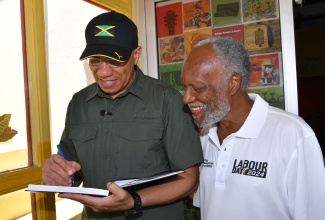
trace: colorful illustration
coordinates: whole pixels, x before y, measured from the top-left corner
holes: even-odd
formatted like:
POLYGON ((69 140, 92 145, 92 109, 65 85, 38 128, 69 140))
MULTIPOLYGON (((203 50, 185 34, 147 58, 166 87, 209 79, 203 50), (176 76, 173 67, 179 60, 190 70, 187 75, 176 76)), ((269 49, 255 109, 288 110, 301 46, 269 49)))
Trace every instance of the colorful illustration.
POLYGON ((183 64, 184 63, 179 63, 175 64, 165 65, 160 65, 159 67, 159 71, 160 75, 159 78, 164 82, 172 86, 179 91, 184 91, 184 86, 181 81, 181 75, 183 64))
POLYGON ((213 27, 221 27, 233 25, 237 25, 242 24, 242 18, 240 7, 240 0, 213 0, 211 1, 212 15, 213 20, 212 18, 213 27))
POLYGON ((283 84, 282 75, 282 67, 280 59, 280 53, 275 53, 273 54, 269 54, 253 56, 250 56, 252 67, 251 77, 249 87, 270 86, 278 85, 282 85, 283 84))
POLYGON ((236 26, 232 26, 221 28, 216 28, 212 30, 212 36, 225 37, 231 37, 236 39, 243 43, 244 43, 244 26, 242 25, 238 25, 236 26))
POLYGON ((277 0, 242 0, 243 21, 246 22, 253 22, 270 19, 273 19, 278 17, 277 12, 277 0))
POLYGON ((195 45, 195 44, 204 39, 206 39, 212 36, 212 28, 205 28, 203 29, 198 29, 195 31, 189 32, 185 32, 184 35, 185 53, 185 57, 186 57, 195 45))
POLYGON ((189 30, 196 29, 204 27, 208 27, 211 26, 211 19, 210 4, 210 0, 203 0, 195 1, 191 0, 190 2, 186 3, 183 1, 183 5, 184 25, 184 31, 189 30))
MULTIPOLYGON (((232 37, 242 42, 249 53, 252 65, 252 71, 248 91, 252 93, 257 93, 271 105, 280 108, 285 109, 284 98, 284 89, 281 52, 282 48, 281 41, 281 34, 278 5, 278 0, 170 0, 156 3, 157 40, 159 52, 159 79, 171 85, 182 93, 184 86, 181 82, 181 74, 183 63, 194 46, 200 41, 214 36, 225 37, 232 37)), ((190 207, 187 212, 188 219, 192 219, 193 213, 190 207)))
POLYGON ((183 35, 178 36, 159 39, 159 51, 160 64, 165 64, 184 61, 185 48, 184 43, 184 39, 183 35))
POLYGON ((174 35, 178 35, 183 33, 183 21, 182 8, 182 4, 181 2, 177 2, 177 3, 160 6, 156 8, 157 28, 158 38, 170 36, 174 35))

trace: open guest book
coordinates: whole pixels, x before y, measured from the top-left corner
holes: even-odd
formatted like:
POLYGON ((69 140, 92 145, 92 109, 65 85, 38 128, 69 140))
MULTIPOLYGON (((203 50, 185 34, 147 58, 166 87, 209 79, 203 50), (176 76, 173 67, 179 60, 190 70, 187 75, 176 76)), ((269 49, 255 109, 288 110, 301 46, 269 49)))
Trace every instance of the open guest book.
MULTIPOLYGON (((82 194, 94 196, 109 196, 109 190, 93 188, 81 187, 57 186, 29 184, 27 190, 25 190, 31 192, 35 193, 40 192, 62 193, 69 193, 82 194)), ((114 183, 118 185, 122 188, 140 184, 157 180, 172 176, 183 172, 185 171, 177 171, 175 172, 159 174, 154 176, 143 178, 134 179, 122 180, 115 181, 114 183)))

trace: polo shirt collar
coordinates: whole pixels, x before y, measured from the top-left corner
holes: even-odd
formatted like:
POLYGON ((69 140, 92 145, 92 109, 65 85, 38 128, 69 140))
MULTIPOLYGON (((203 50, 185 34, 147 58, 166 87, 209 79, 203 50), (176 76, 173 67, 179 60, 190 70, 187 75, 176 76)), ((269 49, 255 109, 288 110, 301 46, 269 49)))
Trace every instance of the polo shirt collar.
POLYGON ((259 95, 255 94, 249 94, 250 100, 251 98, 254 102, 253 106, 249 114, 242 127, 235 133, 233 135, 238 137, 247 138, 256 138, 260 132, 263 126, 266 119, 269 104, 260 97, 259 95))
MULTIPOLYGON (((250 100, 251 98, 254 102, 253 106, 248 116, 243 125, 237 132, 230 135, 229 137, 232 136, 243 138, 257 138, 257 137, 261 130, 265 122, 268 110, 269 104, 260 97, 259 95, 255 94, 249 94, 250 100)), ((213 124, 203 129, 202 134, 204 134, 209 133, 211 138, 211 134, 216 134, 217 130, 217 124, 213 124)))

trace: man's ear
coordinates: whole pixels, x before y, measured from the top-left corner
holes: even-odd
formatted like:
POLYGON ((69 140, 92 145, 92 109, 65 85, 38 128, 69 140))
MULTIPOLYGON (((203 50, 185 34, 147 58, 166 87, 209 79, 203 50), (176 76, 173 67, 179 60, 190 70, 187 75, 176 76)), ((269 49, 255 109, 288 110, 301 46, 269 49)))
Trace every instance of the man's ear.
POLYGON ((140 58, 142 49, 142 48, 143 47, 139 46, 134 50, 133 56, 134 54, 134 60, 135 64, 134 62, 135 66, 140 58))
POLYGON ((237 73, 234 73, 230 79, 229 82, 230 94, 233 95, 237 93, 237 92, 240 88, 242 79, 242 75, 237 73))

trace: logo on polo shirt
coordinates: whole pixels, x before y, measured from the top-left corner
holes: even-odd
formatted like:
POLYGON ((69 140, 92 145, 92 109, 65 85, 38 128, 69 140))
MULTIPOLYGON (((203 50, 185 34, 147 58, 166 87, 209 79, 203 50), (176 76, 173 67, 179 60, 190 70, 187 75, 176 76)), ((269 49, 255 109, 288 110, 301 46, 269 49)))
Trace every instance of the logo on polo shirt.
POLYGON ((213 165, 213 162, 209 162, 208 159, 204 159, 203 163, 200 165, 203 167, 210 167, 210 169, 213 165))
POLYGON ((250 176, 262 178, 265 178, 267 173, 267 168, 268 164, 267 162, 263 162, 244 160, 239 160, 235 159, 232 171, 232 173, 250 176))

